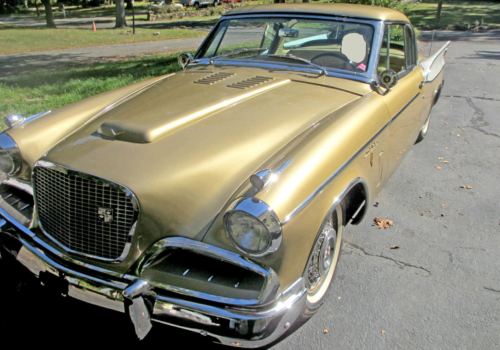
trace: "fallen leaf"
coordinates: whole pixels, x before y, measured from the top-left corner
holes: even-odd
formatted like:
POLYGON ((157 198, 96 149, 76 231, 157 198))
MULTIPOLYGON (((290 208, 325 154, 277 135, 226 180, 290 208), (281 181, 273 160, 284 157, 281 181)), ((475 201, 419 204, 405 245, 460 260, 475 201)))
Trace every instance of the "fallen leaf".
POLYGON ((445 158, 441 157, 438 157, 438 159, 440 159, 441 160, 445 158))
POLYGON ((447 147, 444 148, 447 150, 449 150, 449 148, 447 147))
POLYGON ((376 207, 378 207, 379 206, 379 202, 375 202, 374 205, 376 207))
POLYGON ((450 132, 450 134, 454 134, 454 132, 450 132))
POLYGON ((327 334, 328 333, 328 329, 324 329, 323 332, 325 334, 327 334))
POLYGON ((380 333, 385 334, 387 332, 384 330, 380 333))
POLYGON ((466 185, 461 185, 460 188, 471 189, 474 187, 466 185))
POLYGON ((392 226, 394 226, 393 221, 386 219, 375 218, 374 221, 376 225, 378 225, 377 229, 379 229, 383 227, 385 228, 389 228, 392 226))
POLYGON ((341 298, 339 295, 338 299, 340 300, 341 298))
POLYGON ((450 123, 445 123, 445 125, 448 125, 450 123))
POLYGON ((441 217, 444 217, 446 215, 443 213, 441 213, 441 217))
POLYGON ((423 198, 423 196, 419 196, 419 198, 423 198))
POLYGON ((394 245, 389 248, 391 249, 399 249, 399 246, 398 245, 394 245))
POLYGON ((437 165, 434 166, 439 170, 440 170, 442 169, 443 168, 437 165))
POLYGON ((449 163, 449 161, 444 160, 442 161, 440 162, 442 163, 449 163))
POLYGON ((441 206, 445 207, 446 205, 445 204, 441 204, 441 206))

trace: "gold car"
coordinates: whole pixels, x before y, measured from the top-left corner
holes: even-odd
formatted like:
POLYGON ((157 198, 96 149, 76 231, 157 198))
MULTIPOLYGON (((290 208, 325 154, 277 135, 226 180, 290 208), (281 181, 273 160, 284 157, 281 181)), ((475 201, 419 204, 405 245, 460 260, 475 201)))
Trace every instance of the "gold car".
POLYGON ((229 346, 255 347, 269 344, 282 336, 293 323, 309 318, 325 300, 340 255, 343 227, 361 222, 371 202, 414 144, 426 137, 431 111, 441 92, 446 45, 429 58, 420 60, 413 27, 405 15, 387 8, 341 4, 279 4, 243 7, 222 16, 193 57, 185 53, 178 58, 184 70, 95 96, 62 108, 26 118, 17 115, 5 118, 10 128, 0 135, 0 169, 4 177, 0 190, 2 256, 16 259, 57 292, 129 315, 141 340, 155 321, 201 333, 229 346))

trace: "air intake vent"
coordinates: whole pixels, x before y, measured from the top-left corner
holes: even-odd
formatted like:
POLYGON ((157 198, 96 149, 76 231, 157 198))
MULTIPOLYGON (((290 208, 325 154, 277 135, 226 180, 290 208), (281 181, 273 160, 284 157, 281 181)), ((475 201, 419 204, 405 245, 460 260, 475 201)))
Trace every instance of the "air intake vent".
POLYGON ((274 80, 274 78, 259 76, 255 76, 255 77, 248 79, 232 84, 228 85, 228 87, 241 89, 245 89, 259 85, 264 83, 270 81, 274 80))
POLYGON ((209 85, 211 85, 224 80, 234 75, 234 73, 230 73, 220 72, 221 73, 216 73, 204 78, 203 78, 193 82, 195 83, 209 85))

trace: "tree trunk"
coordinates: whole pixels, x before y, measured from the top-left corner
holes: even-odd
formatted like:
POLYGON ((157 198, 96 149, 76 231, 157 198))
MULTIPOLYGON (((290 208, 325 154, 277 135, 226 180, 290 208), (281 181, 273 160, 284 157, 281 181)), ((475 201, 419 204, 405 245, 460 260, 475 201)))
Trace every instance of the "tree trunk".
POLYGON ((29 9, 28 4, 28 0, 24 0, 23 3, 25 9, 28 10, 29 9))
POLYGON ((41 0, 42 4, 44 5, 46 17, 47 27, 50 28, 57 28, 55 24, 53 15, 52 8, 50 0, 41 0))
POLYGON ((436 27, 439 27, 440 25, 441 16, 442 6, 443 0, 439 0, 437 11, 436 18, 436 27))
POLYGON ((35 3, 37 15, 38 19, 40 16, 40 14, 37 0, 35 0, 35 3))
POLYGON ((116 3, 116 23, 115 28, 122 28, 127 27, 125 12, 124 0, 117 0, 116 3))
POLYGON ((131 10, 133 7, 133 2, 134 4, 133 0, 126 0, 127 5, 125 9, 127 10, 131 10))
POLYGON ((311 1, 309 0, 302 0, 303 3, 308 3, 311 1))

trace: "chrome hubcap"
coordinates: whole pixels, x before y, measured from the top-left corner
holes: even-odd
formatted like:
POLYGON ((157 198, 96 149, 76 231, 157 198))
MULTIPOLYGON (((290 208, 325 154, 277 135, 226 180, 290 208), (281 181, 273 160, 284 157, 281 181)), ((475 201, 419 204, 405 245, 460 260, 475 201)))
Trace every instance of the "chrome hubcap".
POLYGON ((309 292, 314 292, 321 284, 325 277, 328 273, 332 265, 337 240, 336 231, 330 228, 320 236, 315 246, 308 269, 308 279, 307 281, 309 292))

